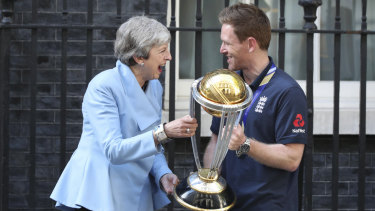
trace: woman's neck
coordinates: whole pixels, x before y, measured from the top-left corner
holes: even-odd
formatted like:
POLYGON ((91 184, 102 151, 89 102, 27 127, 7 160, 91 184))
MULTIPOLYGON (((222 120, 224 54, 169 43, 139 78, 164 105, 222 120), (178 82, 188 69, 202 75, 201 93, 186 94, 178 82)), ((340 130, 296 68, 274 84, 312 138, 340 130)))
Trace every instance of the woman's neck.
POLYGON ((146 81, 143 79, 143 75, 141 74, 141 70, 138 70, 140 69, 136 66, 131 66, 130 68, 134 75, 141 88, 144 86, 146 81))

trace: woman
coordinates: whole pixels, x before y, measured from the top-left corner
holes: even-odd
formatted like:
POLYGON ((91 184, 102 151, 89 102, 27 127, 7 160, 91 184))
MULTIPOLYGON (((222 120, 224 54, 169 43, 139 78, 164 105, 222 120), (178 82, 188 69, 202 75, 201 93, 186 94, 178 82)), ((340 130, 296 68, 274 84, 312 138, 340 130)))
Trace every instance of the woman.
POLYGON ((78 147, 72 156, 50 197, 57 202, 56 206, 63 210, 74 210, 78 209, 89 210, 115 211, 126 210, 156 210, 169 203, 166 193, 171 193, 178 182, 177 176, 172 173, 166 162, 161 144, 165 142, 170 138, 180 138, 194 135, 197 125, 196 119, 186 116, 161 125, 162 87, 158 79, 166 62, 172 59, 168 47, 170 40, 170 34, 165 26, 153 19, 139 16, 131 18, 118 29, 114 46, 115 55, 118 60, 115 68, 104 71, 92 79, 85 94, 82 106, 83 120, 83 131, 78 147))

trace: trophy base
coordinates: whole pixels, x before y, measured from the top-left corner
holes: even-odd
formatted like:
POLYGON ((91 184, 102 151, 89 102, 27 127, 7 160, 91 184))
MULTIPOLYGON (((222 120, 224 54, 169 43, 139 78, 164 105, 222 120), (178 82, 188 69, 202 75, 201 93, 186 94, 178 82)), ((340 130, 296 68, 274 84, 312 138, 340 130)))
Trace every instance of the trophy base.
POLYGON ((225 181, 222 177, 218 177, 217 180, 212 181, 208 181, 199 176, 197 172, 195 172, 188 177, 183 179, 175 188, 173 194, 176 200, 183 206, 189 209, 194 210, 198 210, 202 211, 209 210, 221 211, 228 210, 234 206, 236 199, 235 195, 232 189, 228 186, 227 186, 225 181))

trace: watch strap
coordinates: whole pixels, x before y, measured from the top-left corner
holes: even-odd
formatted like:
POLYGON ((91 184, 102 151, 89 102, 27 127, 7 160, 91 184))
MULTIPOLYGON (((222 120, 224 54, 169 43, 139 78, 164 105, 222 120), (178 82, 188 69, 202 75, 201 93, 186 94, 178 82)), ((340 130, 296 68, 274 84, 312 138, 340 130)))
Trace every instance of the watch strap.
POLYGON ((248 137, 244 140, 246 141, 242 144, 240 146, 238 150, 236 150, 236 154, 238 158, 239 157, 243 155, 243 154, 247 154, 249 152, 250 148, 250 142, 251 138, 248 137))
POLYGON ((160 144, 164 144, 168 142, 169 141, 167 136, 164 130, 164 125, 167 123, 163 123, 158 125, 154 128, 154 133, 157 140, 160 144))

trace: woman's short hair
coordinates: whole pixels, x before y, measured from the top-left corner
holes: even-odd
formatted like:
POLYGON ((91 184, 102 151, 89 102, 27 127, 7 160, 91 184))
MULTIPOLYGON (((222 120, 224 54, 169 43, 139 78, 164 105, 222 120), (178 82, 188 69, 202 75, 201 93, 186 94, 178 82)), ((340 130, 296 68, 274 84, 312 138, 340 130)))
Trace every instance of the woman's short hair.
POLYGON ((116 39, 114 45, 114 53, 115 57, 128 66, 132 66, 136 64, 132 56, 138 57, 142 57, 147 59, 150 51, 152 47, 161 45, 170 42, 171 37, 170 33, 166 27, 155 19, 150 18, 143 16, 136 16, 129 19, 118 28, 116 35, 116 39))
POLYGON ((271 38, 271 31, 270 22, 268 18, 264 12, 255 5, 251 4, 238 3, 224 9, 220 12, 219 16, 219 20, 221 24, 228 24, 232 26, 236 35, 241 42, 250 37, 254 37, 257 41, 260 48, 264 50, 267 50, 269 46, 271 38))

